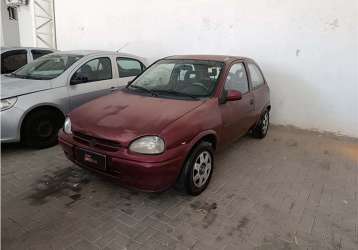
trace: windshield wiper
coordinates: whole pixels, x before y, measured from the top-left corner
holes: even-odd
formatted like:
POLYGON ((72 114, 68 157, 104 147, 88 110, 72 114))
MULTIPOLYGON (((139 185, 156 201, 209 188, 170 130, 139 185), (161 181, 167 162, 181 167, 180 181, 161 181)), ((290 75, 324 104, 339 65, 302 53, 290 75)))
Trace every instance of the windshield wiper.
POLYGON ((158 94, 151 90, 141 86, 137 85, 130 85, 126 88, 130 87, 136 89, 142 90, 149 93, 153 96, 158 96, 158 94))
POLYGON ((27 79, 27 77, 20 75, 18 75, 14 73, 11 73, 6 76, 9 76, 23 79, 27 79))
POLYGON ((154 89, 151 91, 160 92, 158 93, 163 93, 171 95, 175 95, 180 96, 187 97, 197 100, 198 98, 199 97, 186 93, 180 92, 173 90, 162 90, 154 89))

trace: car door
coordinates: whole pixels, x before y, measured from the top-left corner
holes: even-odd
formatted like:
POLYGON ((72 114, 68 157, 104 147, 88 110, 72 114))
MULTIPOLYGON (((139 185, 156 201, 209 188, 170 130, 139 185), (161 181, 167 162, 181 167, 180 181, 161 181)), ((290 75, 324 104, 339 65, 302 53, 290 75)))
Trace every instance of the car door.
POLYGON ((16 50, 6 51, 1 54, 1 74, 7 74, 12 72, 18 69, 28 63, 27 54, 27 50, 25 49, 20 49, 16 50))
POLYGON ((268 101, 268 94, 267 94, 269 90, 262 73, 259 67, 255 64, 251 62, 247 63, 249 74, 249 78, 251 83, 253 95, 254 97, 254 105, 255 109, 254 113, 255 119, 256 121, 260 116, 265 106, 268 101))
POLYGON ((113 70, 111 58, 108 56, 103 56, 90 59, 77 68, 73 74, 70 77, 69 93, 70 97, 70 110, 94 99, 111 93, 116 87, 118 79, 113 79, 113 70))
POLYGON ((231 101, 226 102, 220 106, 221 110, 223 126, 222 139, 224 143, 228 143, 233 141, 241 136, 246 133, 249 129, 251 125, 253 119, 254 103, 253 95, 250 89, 247 75, 245 67, 242 62, 237 62, 232 65, 226 78, 224 88, 224 93, 227 93, 227 91, 232 90, 240 91, 242 95, 241 100, 231 101))
POLYGON ((136 76, 140 74, 145 68, 145 66, 138 60, 133 58, 123 57, 117 57, 116 60, 117 69, 119 78, 118 85, 118 87, 124 86, 136 76))

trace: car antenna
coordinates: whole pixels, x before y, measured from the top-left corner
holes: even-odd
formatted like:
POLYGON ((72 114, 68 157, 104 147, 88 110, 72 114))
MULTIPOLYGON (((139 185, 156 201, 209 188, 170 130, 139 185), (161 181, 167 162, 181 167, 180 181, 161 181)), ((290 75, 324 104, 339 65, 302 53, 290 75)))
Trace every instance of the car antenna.
POLYGON ((130 43, 128 42, 126 42, 123 46, 119 48, 116 52, 118 52, 124 48, 130 43))

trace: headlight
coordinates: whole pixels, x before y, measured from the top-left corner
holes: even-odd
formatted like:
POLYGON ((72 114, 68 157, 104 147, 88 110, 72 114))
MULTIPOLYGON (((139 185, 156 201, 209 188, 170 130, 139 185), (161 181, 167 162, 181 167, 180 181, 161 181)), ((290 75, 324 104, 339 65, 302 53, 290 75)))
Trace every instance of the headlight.
POLYGON ((132 142, 129 147, 130 151, 143 154, 159 154, 165 151, 165 145, 163 140, 159 137, 155 136, 146 136, 138 139, 132 142))
POLYGON ((17 100, 17 97, 13 97, 15 98, 2 99, 1 102, 1 111, 3 111, 11 108, 12 107, 13 107, 17 100))
POLYGON ((71 122, 69 117, 68 116, 65 120, 63 130, 64 128, 64 132, 68 134, 72 134, 71 126, 71 122))

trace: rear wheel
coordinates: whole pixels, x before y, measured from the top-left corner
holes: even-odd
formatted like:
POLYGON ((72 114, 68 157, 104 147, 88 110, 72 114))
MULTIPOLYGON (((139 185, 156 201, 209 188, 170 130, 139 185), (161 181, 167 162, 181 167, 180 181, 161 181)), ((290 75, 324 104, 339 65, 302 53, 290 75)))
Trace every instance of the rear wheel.
POLYGON ((214 165, 213 150, 212 144, 208 142, 203 141, 197 145, 191 153, 184 166, 181 174, 177 182, 176 187, 181 190, 191 195, 198 195, 205 190, 209 183, 212 175, 214 165))
POLYGON ((57 113, 52 110, 38 110, 31 113, 25 119, 22 131, 22 140, 25 145, 35 148, 44 148, 52 146, 57 144, 57 138, 59 129, 62 127, 63 117, 57 113))
POLYGON ((269 127, 269 112, 267 109, 261 116, 259 121, 255 127, 252 131, 252 133, 253 137, 258 138, 264 138, 267 134, 269 127))

